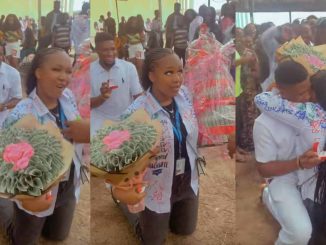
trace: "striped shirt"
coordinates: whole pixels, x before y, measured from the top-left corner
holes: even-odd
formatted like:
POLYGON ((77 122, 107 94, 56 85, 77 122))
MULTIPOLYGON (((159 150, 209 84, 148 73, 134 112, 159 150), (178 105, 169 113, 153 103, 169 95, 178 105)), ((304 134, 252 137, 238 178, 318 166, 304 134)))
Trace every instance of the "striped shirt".
POLYGON ((67 48, 71 46, 70 34, 71 28, 69 24, 62 25, 58 24, 57 23, 54 27, 53 31, 54 37, 54 46, 57 47, 63 48, 67 48))
POLYGON ((188 45, 187 43, 188 39, 188 30, 186 29, 176 29, 174 33, 174 47, 177 48, 182 49, 186 49, 188 45))

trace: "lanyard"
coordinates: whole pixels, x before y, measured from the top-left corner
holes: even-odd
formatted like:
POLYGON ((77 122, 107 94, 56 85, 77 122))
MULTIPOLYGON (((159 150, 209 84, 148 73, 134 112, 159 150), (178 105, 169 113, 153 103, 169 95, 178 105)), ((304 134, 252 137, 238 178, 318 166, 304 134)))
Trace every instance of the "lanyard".
POLYGON ((66 128, 65 124, 64 123, 67 119, 65 115, 59 102, 58 103, 59 119, 59 123, 62 125, 60 125, 62 129, 66 128))
POLYGON ((173 121, 172 123, 173 127, 173 131, 175 135, 176 136, 179 143, 180 145, 182 142, 182 136, 180 120, 180 115, 176 102, 175 105, 176 110, 175 114, 176 118, 176 123, 175 123, 176 125, 173 124, 173 121))

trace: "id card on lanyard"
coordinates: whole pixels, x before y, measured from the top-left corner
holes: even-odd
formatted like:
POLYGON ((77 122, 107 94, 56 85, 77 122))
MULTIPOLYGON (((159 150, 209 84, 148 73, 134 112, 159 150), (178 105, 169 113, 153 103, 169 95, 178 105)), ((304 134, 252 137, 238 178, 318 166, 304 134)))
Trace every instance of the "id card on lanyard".
POLYGON ((185 170, 185 158, 182 158, 181 154, 182 144, 182 139, 181 122, 181 118, 177 104, 175 102, 176 112, 176 119, 175 126, 172 122, 173 130, 174 134, 179 144, 179 148, 178 157, 176 161, 176 166, 175 173, 176 177, 178 175, 184 174, 185 170))

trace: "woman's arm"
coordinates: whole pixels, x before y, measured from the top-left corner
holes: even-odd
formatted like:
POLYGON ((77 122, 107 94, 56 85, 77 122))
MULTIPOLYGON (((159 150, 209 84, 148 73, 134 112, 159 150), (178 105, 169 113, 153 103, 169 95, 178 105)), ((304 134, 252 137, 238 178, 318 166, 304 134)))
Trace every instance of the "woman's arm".
POLYGON ((274 92, 263 92, 265 93, 258 94, 255 98, 255 103, 259 110, 275 119, 283 122, 293 127, 297 128, 301 128, 305 127, 307 128, 311 128, 315 125, 320 123, 326 116, 326 112, 317 104, 309 102, 305 103, 297 103, 289 102, 288 100, 282 99, 279 95, 274 92))

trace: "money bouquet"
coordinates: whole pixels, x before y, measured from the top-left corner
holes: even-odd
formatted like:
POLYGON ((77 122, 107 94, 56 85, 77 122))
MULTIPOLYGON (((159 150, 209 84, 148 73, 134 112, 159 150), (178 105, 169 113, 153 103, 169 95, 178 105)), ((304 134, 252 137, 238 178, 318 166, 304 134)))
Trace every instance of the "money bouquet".
MULTIPOLYGON (((91 140, 91 171, 93 175, 100 177, 105 178, 108 183, 123 189, 133 188, 136 184, 138 192, 143 192, 145 183, 143 180, 144 173, 154 154, 153 150, 161 137, 162 131, 162 127, 159 121, 150 119, 149 115, 142 109, 135 112, 128 118, 118 123, 110 121, 106 121, 103 126, 91 140)), ((130 200, 131 204, 134 201, 130 200)))
POLYGON ((49 123, 43 125, 39 124, 35 117, 31 115, 27 115, 9 128, 4 130, 0 131, 0 196, 6 198, 14 197, 20 199, 29 198, 39 196, 46 192, 54 185, 58 183, 63 175, 67 172, 72 161, 73 151, 73 146, 63 138, 58 128, 49 123))
POLYGON ((303 65, 307 70, 310 76, 311 75, 315 74, 317 71, 326 69, 326 45, 314 46, 310 46, 306 45, 302 38, 298 37, 297 39, 292 39, 291 41, 284 44, 279 48, 277 49, 276 54, 276 59, 279 61, 286 59, 291 59, 303 65))

